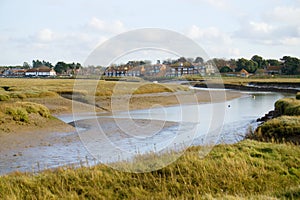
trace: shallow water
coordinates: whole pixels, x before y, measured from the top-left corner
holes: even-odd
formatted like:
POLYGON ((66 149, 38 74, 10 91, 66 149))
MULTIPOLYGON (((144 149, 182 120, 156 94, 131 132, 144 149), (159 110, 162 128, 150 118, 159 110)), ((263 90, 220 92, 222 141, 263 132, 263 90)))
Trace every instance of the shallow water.
MULTIPOLYGON (((275 101, 285 96, 285 94, 264 92, 246 92, 243 97, 222 103, 163 107, 143 110, 138 110, 127 112, 120 112, 112 116, 103 115, 97 117, 98 122, 108 118, 120 119, 122 127, 115 132, 110 131, 109 136, 104 132, 100 135, 98 129, 94 127, 89 129, 79 127, 78 133, 53 133, 51 137, 55 138, 58 142, 51 145, 43 145, 35 147, 24 148, 20 154, 16 156, 11 152, 1 152, 0 157, 0 175, 17 170, 24 171, 37 171, 47 168, 51 168, 68 164, 77 164, 89 162, 89 164, 106 163, 132 159, 134 156, 151 152, 161 152, 172 149, 186 148, 187 146, 196 145, 226 143, 234 143, 242 139, 250 128, 254 129, 258 125, 256 119, 262 116, 273 109, 275 101), (159 123, 154 126, 154 133, 150 136, 136 137, 137 135, 128 134, 128 129, 132 132, 148 131, 147 124, 154 120, 164 122, 174 122, 178 124, 163 128, 159 127, 159 123), (131 124, 126 122, 126 120, 130 121, 139 119, 146 121, 146 129, 142 128, 138 131, 131 124), (195 110, 199 116, 195 118, 195 110), (77 137, 79 133, 81 140, 77 137), (72 141, 67 139, 72 137, 72 141), (156 125, 159 129, 155 129, 156 125)), ((76 120, 84 120, 92 126, 95 126, 95 114, 86 113, 81 116, 76 115, 76 120)), ((57 117, 68 123, 74 120, 73 115, 62 115, 57 117)), ((113 128, 105 127, 109 130, 114 130, 113 128)), ((112 124, 113 127, 120 124, 112 124)))

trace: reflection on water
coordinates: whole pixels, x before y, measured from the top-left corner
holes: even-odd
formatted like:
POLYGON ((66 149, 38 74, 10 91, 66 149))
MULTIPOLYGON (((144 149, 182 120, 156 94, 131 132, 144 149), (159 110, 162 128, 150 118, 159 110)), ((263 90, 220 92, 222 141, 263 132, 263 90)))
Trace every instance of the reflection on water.
MULTIPOLYGON (((100 138, 94 145, 105 147, 108 140, 118 146, 122 151, 139 153, 141 154, 149 152, 158 152, 164 149, 174 138, 174 134, 188 144, 192 142, 192 145, 201 145, 211 141, 215 143, 233 143, 242 139, 249 128, 254 129, 257 125, 256 119, 262 116, 269 111, 273 109, 275 101, 283 97, 285 94, 275 93, 246 93, 246 96, 219 104, 219 106, 223 106, 226 112, 222 129, 220 134, 209 134, 204 137, 203 133, 207 132, 212 124, 216 123, 213 119, 213 104, 186 105, 181 107, 177 106, 130 111, 129 115, 132 119, 155 120, 161 120, 171 122, 178 122, 182 120, 180 113, 182 108, 187 112, 192 112, 198 108, 200 121, 197 125, 197 132, 195 136, 183 139, 185 136, 184 131, 178 132, 178 125, 173 125, 165 128, 153 136, 147 145, 137 137, 121 137, 119 133, 112 133, 105 140, 100 138)), ((59 143, 48 146, 42 146, 27 148, 23 151, 21 156, 13 157, 10 155, 0 155, 1 160, 0 167, 0 174, 2 174, 17 170, 26 171, 30 171, 54 167, 72 163, 78 163, 80 160, 85 161, 87 160, 94 165, 96 162, 78 139, 67 143, 59 143)), ((107 162, 118 161, 118 155, 115 157, 100 158, 102 162, 107 162)), ((114 116, 110 116, 112 118, 118 118, 123 119, 127 117, 129 113, 121 112, 114 116)), ((63 115, 58 117, 63 121, 68 122, 72 121, 72 116, 63 115)), ((82 119, 87 119, 94 118, 96 114, 84 114, 82 119)), ((65 138, 70 136, 68 135, 56 134, 52 137, 58 137, 65 138)), ((98 120, 109 118, 109 116, 99 116, 98 120)), ((88 130, 80 129, 81 134, 88 130)), ((173 145, 169 147, 177 148, 173 145)), ((103 152, 108 149, 103 148, 103 152)), ((82 120, 77 117, 77 120, 82 120)))

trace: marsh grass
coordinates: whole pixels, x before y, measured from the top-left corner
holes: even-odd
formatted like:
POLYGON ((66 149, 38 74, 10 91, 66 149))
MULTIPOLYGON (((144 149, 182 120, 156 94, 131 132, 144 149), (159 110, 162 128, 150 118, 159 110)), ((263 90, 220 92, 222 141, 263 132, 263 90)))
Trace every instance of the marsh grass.
POLYGON ((277 141, 281 142, 288 141, 293 142, 297 144, 300 144, 300 116, 280 116, 282 117, 275 118, 264 123, 256 129, 255 134, 253 134, 253 139, 257 139, 261 141, 277 141))
POLYGON ((28 102, 17 102, 15 103, 11 103, 1 104, 0 107, 0 112, 2 116, 1 118, 3 119, 3 123, 5 123, 5 119, 7 121, 13 120, 17 122, 21 122, 30 123, 30 114, 37 114, 42 117, 46 118, 50 118, 51 116, 50 112, 47 107, 44 106, 39 104, 28 102))
POLYGON ((287 141, 292 142, 296 144, 300 144, 300 100, 293 98, 284 98, 275 102, 275 113, 276 117, 264 123, 257 128, 253 134, 249 134, 248 137, 254 139, 261 141, 274 141, 283 142, 287 141))
POLYGON ((75 80, 71 79, 8 79, 2 78, 0 81, 0 101, 5 101, 22 99, 21 100, 32 98, 54 98, 60 95, 95 96, 104 96, 109 97, 116 92, 122 94, 141 94, 158 93, 165 92, 184 91, 188 90, 188 87, 182 86, 175 84, 156 84, 149 82, 133 81, 129 80, 129 82, 123 81, 115 81, 93 80, 84 80, 85 87, 88 89, 79 90, 74 88, 75 80), (115 88, 116 84, 118 86, 117 91, 115 88), (93 89, 96 85, 96 91, 93 89), (92 94, 90 90, 92 89, 92 94))
POLYGON ((0 198, 3 199, 216 199, 262 199, 281 198, 296 199, 300 198, 300 147, 290 144, 263 143, 254 141, 247 140, 233 145, 220 145, 215 147, 205 159, 199 159, 199 152, 202 147, 191 147, 177 161, 166 167, 156 171, 145 173, 129 173, 117 171, 104 165, 100 165, 89 167, 71 168, 73 167, 61 167, 57 169, 44 171, 37 174, 25 173, 16 172, 12 174, 0 177, 0 198))
POLYGON ((284 115, 295 116, 300 115, 300 100, 299 100, 295 98, 285 98, 278 100, 275 104, 275 111, 280 115, 284 115))

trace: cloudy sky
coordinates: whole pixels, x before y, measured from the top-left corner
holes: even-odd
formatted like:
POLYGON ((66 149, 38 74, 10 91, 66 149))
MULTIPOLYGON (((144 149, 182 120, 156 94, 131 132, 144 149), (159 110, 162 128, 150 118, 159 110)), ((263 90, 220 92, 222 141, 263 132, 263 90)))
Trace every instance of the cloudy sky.
POLYGON ((300 57, 300 0, 262 0, 258 1, 224 0, 153 0, 149 1, 133 0, 120 1, 112 0, 25 0, 0 0, 0 45, 1 49, 0 58, 0 65, 22 65, 25 60, 30 63, 34 59, 47 60, 54 64, 59 61, 84 63, 89 54, 100 44, 106 40, 121 33, 135 29, 149 27, 166 29, 178 32, 194 40, 205 50, 210 57, 227 58, 233 58, 244 57, 250 59, 252 55, 257 54, 267 58, 280 58, 284 55, 288 55, 300 57))

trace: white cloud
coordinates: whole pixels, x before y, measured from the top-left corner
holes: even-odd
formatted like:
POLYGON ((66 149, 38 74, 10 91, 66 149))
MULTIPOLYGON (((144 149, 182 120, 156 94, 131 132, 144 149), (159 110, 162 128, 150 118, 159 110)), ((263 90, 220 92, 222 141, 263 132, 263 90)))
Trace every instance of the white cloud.
POLYGON ((295 46, 299 46, 300 44, 300 37, 285 37, 287 38, 280 39, 280 43, 284 45, 295 46))
POLYGON ((233 35, 234 38, 242 39, 248 42, 268 46, 272 45, 281 46, 285 45, 289 46, 293 46, 299 44, 300 36, 300 7, 296 4, 292 7, 290 3, 290 6, 279 6, 277 5, 271 6, 264 12, 259 12, 255 14, 255 20, 252 15, 240 21, 240 25, 239 29, 234 32, 233 35))
POLYGON ((195 25, 192 25, 188 30, 186 35, 197 42, 202 46, 208 54, 209 55, 215 57, 236 57, 240 56, 240 51, 237 47, 233 47, 233 41, 230 35, 222 31, 216 27, 201 28, 195 25))
POLYGON ((250 21, 249 25, 250 25, 248 32, 249 31, 258 34, 270 34, 274 29, 275 28, 271 25, 264 22, 256 22, 250 21))
POLYGON ((205 49, 208 54, 212 59, 212 57, 225 58, 223 57, 232 58, 241 56, 240 50, 239 48, 224 46, 215 45, 213 46, 210 45, 210 46, 205 47, 205 49))
POLYGON ((300 25, 300 8, 298 7, 279 6, 277 7, 276 7, 271 11, 266 13, 264 17, 265 17, 265 19, 271 22, 278 23, 285 23, 285 25, 296 25, 294 24, 300 25))
POLYGON ((245 38, 255 40, 268 40, 273 39, 273 34, 276 30, 276 28, 272 25, 265 22, 260 22, 250 21, 248 22, 243 22, 239 30, 237 30, 234 34, 235 37, 240 38, 245 38))
POLYGON ((234 35, 235 38, 244 39, 249 40, 247 41, 258 43, 264 45, 295 45, 299 44, 300 36, 300 26, 298 27, 294 25, 285 25, 285 24, 281 26, 277 24, 270 22, 269 23, 265 22, 259 22, 249 21, 251 22, 243 23, 240 28, 240 29, 235 32, 234 35))
POLYGON ((193 39, 203 43, 211 43, 218 44, 216 43, 226 44, 230 44, 231 42, 231 38, 225 33, 221 31, 217 28, 215 27, 211 27, 205 28, 203 29, 195 25, 193 25, 188 31, 186 35, 192 39, 193 39))
POLYGON ((127 29, 123 26, 125 25, 119 20, 110 21, 106 21, 99 19, 95 17, 94 17, 89 21, 87 26, 98 31, 101 31, 107 33, 113 34, 117 34, 125 31, 127 29))
POLYGON ((55 38, 55 36, 54 32, 47 28, 41 30, 37 33, 36 37, 39 41, 44 42, 49 42, 54 40, 55 38))

